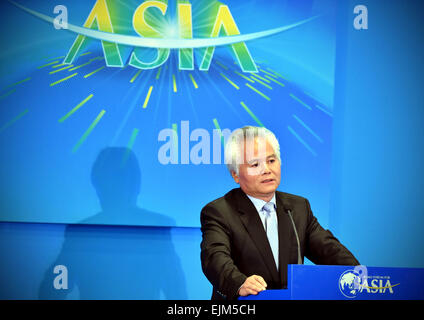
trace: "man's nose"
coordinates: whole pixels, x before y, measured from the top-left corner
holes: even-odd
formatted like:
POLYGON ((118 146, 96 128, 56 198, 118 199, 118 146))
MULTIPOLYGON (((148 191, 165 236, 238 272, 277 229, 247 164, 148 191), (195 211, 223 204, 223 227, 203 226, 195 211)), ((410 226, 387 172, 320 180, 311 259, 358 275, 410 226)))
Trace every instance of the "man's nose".
POLYGON ((265 162, 264 162, 261 167, 262 167, 261 174, 267 174, 271 172, 267 163, 265 162))

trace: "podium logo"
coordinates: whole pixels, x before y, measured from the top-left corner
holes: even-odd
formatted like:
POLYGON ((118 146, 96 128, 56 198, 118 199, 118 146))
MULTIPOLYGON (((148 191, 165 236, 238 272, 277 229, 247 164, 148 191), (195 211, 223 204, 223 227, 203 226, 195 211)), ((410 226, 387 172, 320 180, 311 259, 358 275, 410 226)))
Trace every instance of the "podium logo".
POLYGON ((360 279, 359 273, 353 270, 348 270, 344 272, 343 272, 339 279, 339 288, 341 292, 345 297, 350 298, 355 298, 357 294, 359 289, 358 288, 355 284, 361 281, 360 279))
POLYGON ((342 273, 339 279, 339 288, 341 292, 345 297, 350 298, 356 298, 358 294, 366 293, 369 294, 393 294, 395 289, 392 289, 401 283, 391 285, 390 276, 369 276, 367 273, 367 268, 364 266, 358 266, 353 270, 348 270, 342 273))

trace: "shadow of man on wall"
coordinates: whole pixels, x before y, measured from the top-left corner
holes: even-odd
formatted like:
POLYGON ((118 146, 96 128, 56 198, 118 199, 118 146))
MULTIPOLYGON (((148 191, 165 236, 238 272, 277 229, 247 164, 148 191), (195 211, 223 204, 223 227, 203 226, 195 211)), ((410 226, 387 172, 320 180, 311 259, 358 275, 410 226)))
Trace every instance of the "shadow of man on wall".
POLYGON ((92 167, 91 180, 100 201, 102 211, 76 224, 68 225, 65 230, 62 248, 57 258, 45 273, 39 291, 39 299, 65 299, 70 298, 91 299, 187 299, 184 275, 179 258, 176 253, 173 245, 170 226, 175 225, 172 219, 163 215, 137 207, 137 198, 140 192, 141 174, 136 155, 128 148, 105 148, 99 154, 92 167))

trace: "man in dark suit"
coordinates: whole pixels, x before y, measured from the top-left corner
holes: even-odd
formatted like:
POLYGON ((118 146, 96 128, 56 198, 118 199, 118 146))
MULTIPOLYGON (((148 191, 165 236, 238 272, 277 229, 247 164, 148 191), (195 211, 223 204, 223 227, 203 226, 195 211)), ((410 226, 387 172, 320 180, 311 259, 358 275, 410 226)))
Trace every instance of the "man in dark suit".
POLYGON ((299 196, 277 191, 281 176, 281 165, 279 145, 273 133, 264 128, 252 127, 244 127, 233 132, 229 138, 225 150, 225 161, 233 178, 241 187, 232 190, 224 196, 209 203, 201 210, 201 229, 202 233, 201 258, 203 272, 213 285, 212 299, 235 299, 239 296, 254 294, 266 289, 280 289, 287 287, 287 264, 303 263, 304 255, 316 264, 337 265, 358 265, 359 263, 349 250, 344 247, 329 231, 322 228, 312 213, 308 200, 299 196))

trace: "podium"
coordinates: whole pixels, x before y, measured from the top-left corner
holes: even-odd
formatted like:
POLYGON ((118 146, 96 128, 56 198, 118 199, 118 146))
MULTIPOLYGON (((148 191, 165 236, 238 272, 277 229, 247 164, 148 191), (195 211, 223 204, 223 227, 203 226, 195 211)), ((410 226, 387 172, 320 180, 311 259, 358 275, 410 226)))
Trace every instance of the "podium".
POLYGON ((275 290, 266 290, 261 292, 257 295, 252 295, 245 297, 239 297, 240 300, 424 300, 424 268, 388 268, 384 267, 348 266, 310 265, 288 265, 288 282, 287 289, 275 290))

